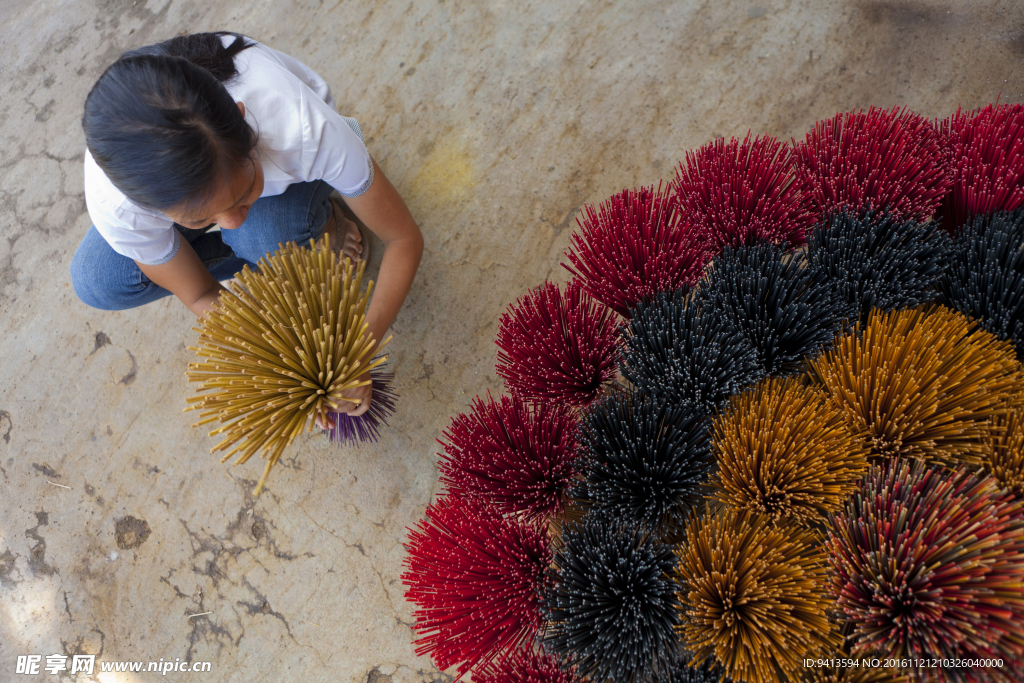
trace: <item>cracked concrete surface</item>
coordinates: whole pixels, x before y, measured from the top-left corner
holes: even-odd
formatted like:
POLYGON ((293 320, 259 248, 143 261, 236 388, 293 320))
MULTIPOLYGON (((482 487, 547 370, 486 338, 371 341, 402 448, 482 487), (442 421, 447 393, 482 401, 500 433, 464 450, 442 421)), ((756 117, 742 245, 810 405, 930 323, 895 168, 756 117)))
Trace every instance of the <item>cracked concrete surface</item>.
MULTIPOLYGON (((444 0, 380 3, 364 0, 208 3, 195 0, 0 0, 3 94, 0 99, 0 321, 0 680, 11 679, 17 654, 98 654, 104 660, 194 659, 213 662, 213 681, 450 682, 411 646, 412 611, 400 584, 404 529, 416 521, 436 491, 435 436, 475 393, 500 389, 493 373, 493 335, 503 306, 546 278, 565 279, 558 264, 581 204, 600 201, 621 188, 670 178, 683 152, 718 136, 767 131, 788 139, 838 110, 900 103, 933 117, 996 100, 1019 101, 1024 90, 1024 9, 1018 2, 716 1, 465 3, 444 0), (90 85, 120 52, 182 32, 222 28, 244 32, 308 63, 331 83, 343 112, 360 120, 372 153, 407 200, 427 238, 427 251, 413 291, 394 327, 393 358, 401 409, 379 444, 354 450, 333 448, 319 435, 304 436, 286 455, 259 500, 251 497, 260 464, 230 468, 208 453, 214 442, 183 413, 193 320, 176 300, 116 314, 80 305, 69 286, 68 265, 89 223, 83 202, 81 106, 90 85)), ((125 674, 100 681, 156 681, 152 674, 125 674)))

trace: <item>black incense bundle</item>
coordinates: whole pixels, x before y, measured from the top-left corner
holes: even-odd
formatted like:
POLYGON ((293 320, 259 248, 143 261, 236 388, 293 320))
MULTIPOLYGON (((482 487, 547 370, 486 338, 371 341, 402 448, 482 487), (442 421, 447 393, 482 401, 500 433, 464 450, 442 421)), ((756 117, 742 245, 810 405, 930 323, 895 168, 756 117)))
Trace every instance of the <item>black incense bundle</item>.
POLYGON ((721 256, 715 258, 707 275, 696 290, 694 304, 704 309, 721 311, 729 325, 740 331, 755 348, 762 371, 767 374, 786 374, 799 370, 804 356, 818 354, 823 346, 830 342, 848 318, 855 315, 853 307, 844 299, 832 296, 828 284, 815 278, 814 272, 805 266, 802 254, 792 254, 782 247, 764 243, 735 249, 727 247, 721 256))
POLYGON ((964 226, 955 237, 952 260, 941 282, 941 301, 947 306, 979 320, 984 328, 997 336, 1014 344, 1018 357, 1024 359, 1024 208, 1013 212, 1002 212, 977 217, 964 226))
POLYGON ((565 530, 555 554, 553 567, 549 573, 551 582, 546 599, 549 610, 544 643, 553 652, 569 655, 581 675, 600 681, 610 679, 616 683, 642 683, 651 668, 665 666, 679 654, 679 641, 675 631, 678 624, 677 586, 673 580, 675 560, 670 546, 657 543, 629 526, 612 525, 591 520, 581 525, 572 525, 565 530))
POLYGON ((670 537, 680 532, 691 510, 702 498, 701 486, 706 483, 712 464, 706 416, 685 405, 675 406, 649 399, 636 392, 618 391, 590 406, 583 415, 579 431, 581 460, 578 466, 583 478, 571 495, 588 501, 593 511, 620 522, 634 523, 657 537, 670 537))
POLYGON ((727 397, 738 392, 746 385, 756 382, 763 374, 754 346, 745 335, 729 323, 722 312, 714 308, 706 309, 687 303, 687 290, 683 289, 671 294, 660 294, 651 302, 643 302, 637 306, 623 334, 625 349, 621 373, 643 393, 651 398, 676 404, 688 403, 706 413, 710 413, 727 397))
POLYGON ((948 234, 935 222, 924 224, 875 212, 854 213, 842 211, 830 215, 809 234, 806 255, 808 265, 815 277, 832 287, 834 297, 853 306, 863 319, 873 307, 886 311, 915 306, 936 299, 936 289, 942 276, 952 248, 948 234))

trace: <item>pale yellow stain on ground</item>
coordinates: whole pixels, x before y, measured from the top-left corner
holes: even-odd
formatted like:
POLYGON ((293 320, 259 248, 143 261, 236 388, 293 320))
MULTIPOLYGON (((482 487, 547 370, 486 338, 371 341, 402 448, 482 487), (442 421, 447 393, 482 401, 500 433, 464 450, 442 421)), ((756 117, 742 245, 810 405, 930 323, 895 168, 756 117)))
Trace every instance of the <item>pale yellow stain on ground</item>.
POLYGON ((473 159, 465 142, 454 136, 440 142, 434 146, 413 178, 411 185, 411 195, 424 202, 434 205, 457 201, 467 198, 470 190, 475 184, 474 180, 475 174, 473 159))

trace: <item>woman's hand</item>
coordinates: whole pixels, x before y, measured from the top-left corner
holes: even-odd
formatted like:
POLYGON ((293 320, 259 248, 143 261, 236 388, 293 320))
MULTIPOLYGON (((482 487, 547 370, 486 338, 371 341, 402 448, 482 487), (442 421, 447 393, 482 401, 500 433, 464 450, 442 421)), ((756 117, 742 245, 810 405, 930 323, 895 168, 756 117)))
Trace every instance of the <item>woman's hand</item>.
MULTIPOLYGON (((337 401, 337 409, 331 412, 344 413, 352 417, 357 417, 363 414, 369 409, 372 398, 372 389, 370 372, 366 372, 357 379, 368 382, 366 385, 357 387, 343 393, 344 397, 353 399, 357 402, 342 399, 337 401)), ((322 429, 327 430, 335 428, 335 421, 326 415, 316 414, 316 425, 322 429), (326 426, 324 421, 326 418, 326 426)))

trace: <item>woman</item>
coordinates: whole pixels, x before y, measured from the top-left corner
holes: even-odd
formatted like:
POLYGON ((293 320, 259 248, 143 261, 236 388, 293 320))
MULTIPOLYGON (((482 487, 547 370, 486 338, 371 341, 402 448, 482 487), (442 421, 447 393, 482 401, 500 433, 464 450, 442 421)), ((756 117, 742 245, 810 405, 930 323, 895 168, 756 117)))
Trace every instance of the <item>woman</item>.
MULTIPOLYGON (((339 193, 356 216, 386 244, 367 320, 373 339, 382 340, 408 294, 422 254, 422 236, 405 203, 365 149, 358 123, 335 112, 332 94, 323 79, 299 61, 234 33, 191 34, 125 53, 103 73, 87 97, 83 122, 86 138, 84 194, 93 224, 74 256, 70 272, 76 293, 87 305, 106 310, 123 310, 174 294, 197 316, 205 316, 224 288, 219 284, 285 242, 307 243, 328 233, 332 245, 357 259, 364 249, 358 227, 343 214, 339 193)), ((360 403, 342 401, 339 410, 358 416, 369 408, 369 384, 348 394, 360 403)))

